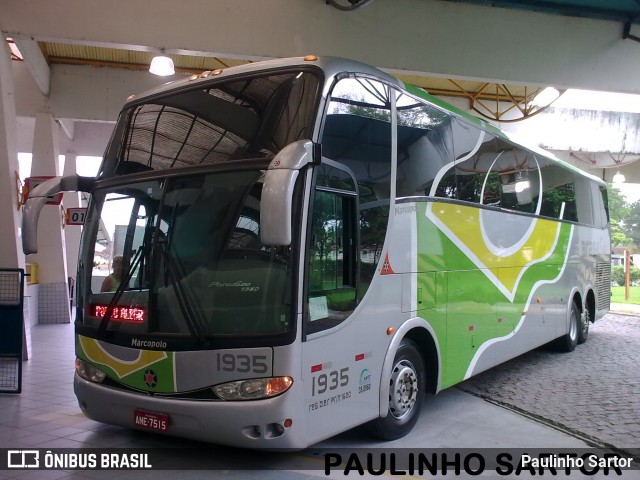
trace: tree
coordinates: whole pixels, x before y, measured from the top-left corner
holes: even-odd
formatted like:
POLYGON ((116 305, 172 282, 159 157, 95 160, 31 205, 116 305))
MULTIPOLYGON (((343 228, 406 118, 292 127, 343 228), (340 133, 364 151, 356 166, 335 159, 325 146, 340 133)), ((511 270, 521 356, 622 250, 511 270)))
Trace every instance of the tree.
POLYGON ((624 220, 629 214, 629 206, 622 192, 613 184, 609 184, 607 189, 608 199, 608 205, 610 217, 618 222, 624 220))
POLYGON ((624 228, 625 234, 629 237, 631 241, 636 247, 640 246, 640 201, 635 201, 629 208, 629 212, 624 221, 624 228))
MULTIPOLYGON (((628 246, 633 242, 629 236, 626 227, 630 213, 630 208, 625 198, 618 188, 611 184, 608 184, 608 200, 611 230, 611 240, 613 246, 628 246)), ((640 244, 640 242, 635 241, 636 244, 640 244)))
MULTIPOLYGON (((611 281, 614 286, 625 286, 625 273, 623 265, 617 265, 612 268, 611 275, 611 281)), ((630 271, 630 283, 634 284, 640 281, 640 269, 635 266, 631 266, 630 271)))

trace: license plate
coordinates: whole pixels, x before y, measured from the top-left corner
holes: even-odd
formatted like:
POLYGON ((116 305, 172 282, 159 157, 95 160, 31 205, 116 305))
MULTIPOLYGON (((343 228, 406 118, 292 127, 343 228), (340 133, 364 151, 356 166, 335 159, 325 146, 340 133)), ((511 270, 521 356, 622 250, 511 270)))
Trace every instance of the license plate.
POLYGON ((167 432, 169 425, 169 416, 165 414, 155 412, 151 412, 139 409, 134 409, 134 426, 140 428, 161 432, 167 432))

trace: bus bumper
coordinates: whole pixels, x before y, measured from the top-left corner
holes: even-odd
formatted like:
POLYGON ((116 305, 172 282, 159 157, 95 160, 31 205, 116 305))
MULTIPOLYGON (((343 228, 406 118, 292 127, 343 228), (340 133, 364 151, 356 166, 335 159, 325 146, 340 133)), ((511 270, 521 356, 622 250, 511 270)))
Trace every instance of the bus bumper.
POLYGON ((275 398, 251 401, 201 401, 155 397, 123 391, 87 381, 75 374, 74 379, 74 390, 81 410, 89 418, 99 422, 201 441, 239 447, 261 449, 301 449, 307 447, 304 420, 296 405, 297 390, 296 383, 285 393, 275 398), (143 428, 135 424, 135 412, 141 410, 162 416, 168 416, 168 426, 164 432, 157 429, 143 428))

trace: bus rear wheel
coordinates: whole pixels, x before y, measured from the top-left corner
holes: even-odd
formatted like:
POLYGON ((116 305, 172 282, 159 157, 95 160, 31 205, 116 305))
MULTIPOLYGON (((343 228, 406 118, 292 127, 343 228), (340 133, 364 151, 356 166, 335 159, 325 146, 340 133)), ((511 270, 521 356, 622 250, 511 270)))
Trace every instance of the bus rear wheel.
POLYGON ((383 440, 394 440, 405 436, 412 430, 418 420, 421 406, 424 398, 426 381, 424 361, 415 343, 408 339, 403 339, 395 355, 389 383, 389 390, 388 394, 389 404, 387 416, 375 419, 368 424, 368 430, 374 436, 383 440))
POLYGON ((574 300, 571 307, 568 332, 563 336, 556 340, 556 345, 561 352, 570 352, 574 351, 578 343, 579 332, 581 320, 580 319, 581 317, 579 309, 574 300))
POLYGON ((579 313, 579 319, 578 340, 578 344, 582 344, 586 342, 588 336, 590 324, 590 314, 588 309, 584 309, 586 310, 580 315, 579 313))

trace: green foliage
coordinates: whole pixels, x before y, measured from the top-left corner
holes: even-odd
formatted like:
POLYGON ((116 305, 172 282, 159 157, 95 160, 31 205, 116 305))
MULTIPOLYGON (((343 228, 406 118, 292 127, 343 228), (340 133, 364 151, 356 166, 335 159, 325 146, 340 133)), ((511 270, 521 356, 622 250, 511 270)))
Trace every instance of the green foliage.
MULTIPOLYGON (((624 269, 623 265, 613 266, 611 273, 611 280, 613 285, 618 286, 625 286, 624 269)), ((632 266, 630 272, 630 283, 632 284, 640 282, 640 269, 636 266, 632 266)))
POLYGON ((638 201, 629 206, 628 214, 624 220, 624 230, 625 234, 629 237, 631 241, 636 247, 640 246, 640 201, 638 201))
POLYGON ((632 222, 630 221, 631 209, 625 198, 618 188, 609 183, 607 192, 608 196, 608 204, 610 217, 611 233, 611 241, 613 246, 629 246, 633 244, 640 247, 640 238, 634 239, 630 234, 633 228, 629 226, 632 222))
POLYGON ((612 221, 610 226, 611 236, 611 242, 613 246, 627 246, 631 245, 632 241, 626 234, 623 225, 616 223, 612 221))
POLYGON ((630 211, 629 206, 625 198, 621 192, 616 186, 609 184, 607 189, 608 199, 608 205, 610 216, 612 222, 619 223, 625 219, 626 219, 630 211))

